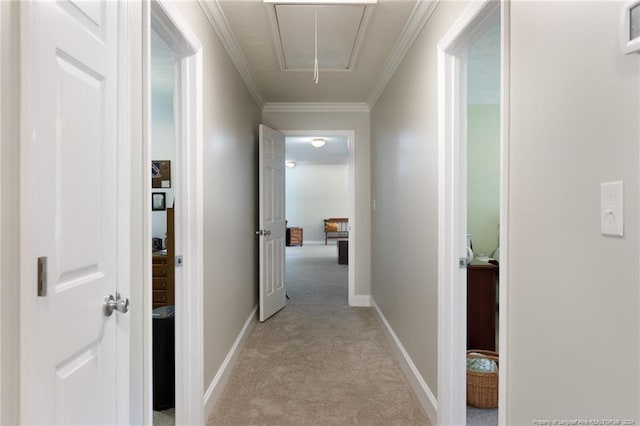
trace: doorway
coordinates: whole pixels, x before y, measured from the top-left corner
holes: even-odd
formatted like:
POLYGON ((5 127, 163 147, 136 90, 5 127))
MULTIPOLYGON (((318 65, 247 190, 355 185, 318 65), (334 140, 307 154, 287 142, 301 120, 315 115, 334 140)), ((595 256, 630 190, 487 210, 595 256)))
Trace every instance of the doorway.
POLYGON ((287 227, 286 234, 286 264, 285 273, 287 292, 291 302, 348 305, 349 236, 349 138, 345 136, 328 136, 321 133, 314 136, 286 136, 286 166, 285 191, 287 227))
POLYGON ((150 45, 151 49, 151 124, 152 192, 151 196, 152 254, 152 361, 153 425, 175 425, 175 280, 176 237, 175 226, 175 211, 181 207, 175 203, 176 194, 184 190, 178 186, 182 183, 171 175, 177 175, 177 130, 174 109, 176 75, 175 71, 177 52, 157 33, 152 22, 150 45))
MULTIPOLYGON (((302 227, 302 240, 314 246, 318 259, 335 256, 335 262, 339 267, 339 254, 343 255, 342 262, 347 265, 347 297, 345 302, 352 306, 356 305, 355 286, 355 246, 357 227, 355 219, 355 173, 354 169, 355 149, 355 131, 341 131, 319 130, 299 131, 280 131, 286 136, 287 161, 296 163, 295 168, 287 167, 287 191, 290 192, 293 175, 300 175, 301 168, 307 168, 304 179, 311 179, 315 181, 314 186, 315 190, 324 192, 318 195, 308 194, 303 199, 289 200, 288 193, 286 200, 286 212, 289 227, 302 227), (347 219, 349 222, 338 224, 338 231, 329 233, 325 249, 325 219, 347 219), (332 191, 330 186, 318 181, 323 174, 333 183, 342 186, 332 191), (325 145, 316 149, 311 145, 312 139, 324 139, 325 145), (312 213, 308 212, 309 206, 305 204, 311 197, 317 205, 312 213), (294 221, 300 221, 309 225, 298 226, 294 221), (333 197, 332 201, 327 204, 327 199, 333 197), (319 154, 317 150, 326 150, 319 154)), ((289 246, 287 256, 296 252, 289 246)), ((303 192, 303 188, 297 188, 295 192, 303 192)))
POLYGON ((203 365, 202 335, 203 325, 203 266, 202 146, 202 45, 174 3, 157 0, 144 4, 144 56, 146 102, 145 111, 146 132, 143 165, 145 170, 151 170, 146 179, 144 225, 147 237, 144 242, 147 265, 144 288, 143 331, 144 341, 142 354, 138 354, 144 363, 144 391, 145 423, 153 423, 154 380, 175 381, 175 411, 168 424, 199 424, 203 423, 202 385, 203 365), (158 350, 153 341, 156 331, 153 307, 170 306, 172 301, 175 308, 173 350, 162 349, 165 359, 174 356, 175 374, 158 379, 154 373, 154 350, 158 350), (164 251, 164 264, 152 264, 161 253, 153 255, 154 245, 164 251), (166 276, 154 276, 155 269, 164 269, 166 276), (154 74, 154 66, 158 61, 164 64, 158 72, 154 74), (163 143, 159 134, 168 138, 163 143), (173 286, 173 295, 168 291, 173 286))
POLYGON ((499 356, 499 307, 498 298, 500 258, 499 236, 500 208, 500 23, 497 15, 492 24, 487 28, 472 42, 467 51, 467 101, 466 110, 467 152, 466 171, 467 205, 466 224, 468 261, 467 270, 467 368, 471 369, 467 376, 468 397, 467 406, 467 424, 498 425, 497 395, 499 356), (483 385, 495 385, 495 391, 487 392, 483 385), (488 369, 493 371, 475 371, 488 369))
MULTIPOLYGON (((443 424, 467 424, 467 385, 471 384, 470 391, 474 393, 473 374, 467 372, 467 349, 500 350, 498 361, 489 358, 487 366, 492 371, 491 384, 494 388, 489 406, 499 405, 487 424, 496 424, 504 418, 506 380, 505 375, 506 367, 506 309, 507 200, 507 115, 506 92, 508 77, 505 57, 508 29, 505 8, 501 3, 481 0, 472 3, 438 44, 439 90, 439 207, 439 263, 438 271, 439 313, 438 384, 439 404, 438 423, 443 424), (499 281, 500 316, 496 322, 496 285, 499 281), (477 240, 475 256, 471 247, 473 240, 472 230, 477 240), (474 325, 481 324, 480 328, 468 326, 467 314, 474 325), (483 291, 477 291, 482 280, 483 291), (498 328, 500 337, 495 339, 498 328)), ((487 412, 476 412, 472 406, 470 414, 482 416, 487 412)))

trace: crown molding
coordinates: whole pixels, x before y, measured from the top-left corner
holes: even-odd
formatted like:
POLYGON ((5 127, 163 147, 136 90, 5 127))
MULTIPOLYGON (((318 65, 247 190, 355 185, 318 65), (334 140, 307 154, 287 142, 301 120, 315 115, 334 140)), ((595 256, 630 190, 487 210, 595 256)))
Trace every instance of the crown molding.
POLYGON ((218 0, 199 0, 200 5, 211 26, 214 30, 237 69, 247 88, 260 108, 264 107, 265 103, 259 90, 253 74, 250 69, 245 56, 231 30, 225 15, 218 0))
POLYGON ((369 108, 373 108, 378 99, 393 76, 402 61, 415 41, 425 25, 432 15, 440 0, 419 0, 414 8, 408 21, 403 30, 399 39, 391 53, 390 58, 385 67, 368 101, 369 108))
POLYGON ((266 103, 263 108, 263 113, 268 112, 303 112, 307 113, 328 112, 356 112, 358 113, 369 112, 369 106, 365 103, 314 103, 293 102, 289 103, 266 103))

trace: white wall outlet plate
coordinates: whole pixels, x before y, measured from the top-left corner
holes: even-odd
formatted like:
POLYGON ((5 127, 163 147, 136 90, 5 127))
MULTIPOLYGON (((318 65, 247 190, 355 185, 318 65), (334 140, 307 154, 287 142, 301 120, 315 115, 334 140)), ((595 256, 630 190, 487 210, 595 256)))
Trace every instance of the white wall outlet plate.
POLYGON ((602 235, 623 237, 623 181, 615 182, 601 183, 601 205, 600 209, 601 229, 602 235))

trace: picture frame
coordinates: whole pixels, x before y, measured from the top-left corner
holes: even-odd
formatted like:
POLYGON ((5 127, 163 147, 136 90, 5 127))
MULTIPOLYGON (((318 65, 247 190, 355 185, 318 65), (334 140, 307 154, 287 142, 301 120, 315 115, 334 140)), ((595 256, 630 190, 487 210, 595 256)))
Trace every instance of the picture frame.
POLYGON ((152 181, 152 188, 171 188, 171 166, 169 160, 153 160, 151 165, 152 181))
POLYGON ((152 211, 162 211, 166 210, 166 194, 163 192, 153 192, 152 195, 152 211))

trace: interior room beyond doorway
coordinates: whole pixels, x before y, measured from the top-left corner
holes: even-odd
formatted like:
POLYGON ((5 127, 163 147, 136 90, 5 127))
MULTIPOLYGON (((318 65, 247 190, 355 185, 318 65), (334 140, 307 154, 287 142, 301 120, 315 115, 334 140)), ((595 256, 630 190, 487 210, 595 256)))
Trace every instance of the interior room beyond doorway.
POLYGON ((287 292, 290 297, 308 301, 312 300, 343 304, 348 304, 348 276, 349 224, 349 186, 349 136, 324 136, 323 135, 286 136, 286 215, 287 225, 286 276, 287 292))
POLYGON ((467 351, 474 355, 467 355, 467 425, 489 426, 498 424, 498 376, 499 360, 498 335, 498 277, 500 257, 499 237, 500 203, 500 21, 496 18, 494 23, 488 28, 467 48, 467 103, 466 107, 467 147, 467 224, 466 228, 468 245, 467 288, 467 351), (477 373, 478 368, 488 370, 477 373))
POLYGON ((176 139, 176 118, 174 109, 176 52, 152 27, 151 32, 151 131, 152 183, 151 223, 152 227, 152 262, 153 286, 152 297, 153 397, 153 425, 158 426, 175 425, 175 270, 174 266, 175 244, 175 233, 174 210, 177 180, 176 165, 177 152, 176 139))

